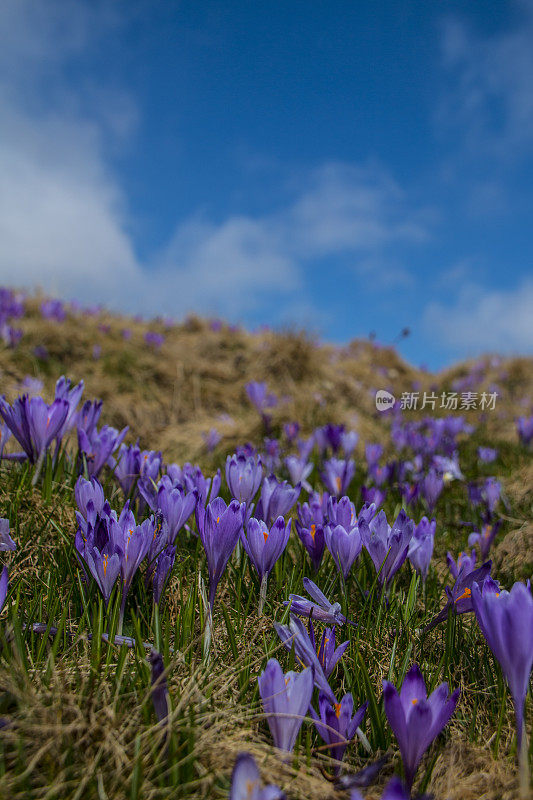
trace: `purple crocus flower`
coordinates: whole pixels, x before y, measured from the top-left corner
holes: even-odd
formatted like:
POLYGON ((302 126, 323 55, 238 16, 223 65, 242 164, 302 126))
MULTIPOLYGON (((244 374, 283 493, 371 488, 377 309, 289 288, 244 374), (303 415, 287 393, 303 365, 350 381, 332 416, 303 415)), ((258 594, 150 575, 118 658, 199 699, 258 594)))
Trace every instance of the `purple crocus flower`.
POLYGON ((355 464, 353 460, 345 460, 332 458, 324 462, 324 469, 321 473, 321 478, 327 490, 333 495, 338 496, 346 493, 355 473, 355 464))
POLYGON ((516 420, 516 426, 518 435, 521 442, 524 446, 528 447, 533 440, 533 414, 529 417, 523 416, 516 420))
POLYGON ((10 524, 8 519, 4 518, 0 518, 0 551, 12 551, 16 550, 16 544, 13 540, 10 535, 10 524))
POLYGON ((473 584, 472 589, 472 603, 479 626, 492 652, 499 663, 510 690, 515 711, 517 729, 518 747, 520 752, 524 727, 524 707, 533 661, 533 600, 530 589, 524 583, 516 582, 509 592, 504 590, 497 592, 491 591, 489 587, 473 584))
POLYGON ((426 501, 429 511, 432 512, 444 487, 444 483, 443 479, 434 468, 431 468, 419 483, 420 492, 426 501))
POLYGON ((159 481, 157 493, 155 496, 146 490, 144 482, 138 484, 141 493, 153 512, 160 514, 168 527, 167 544, 174 544, 179 533, 195 509, 199 492, 195 489, 187 493, 181 484, 174 486, 170 478, 166 475, 159 481))
MULTIPOLYGON (((281 450, 279 440, 275 438, 264 437, 263 463, 268 474, 276 472, 281 464, 280 454, 281 450)), ((265 420, 265 425, 266 424, 266 417, 265 420)))
POLYGON ((354 431, 348 431, 341 434, 341 446, 343 451, 346 458, 350 457, 354 451, 359 439, 358 433, 354 431))
POLYGON ((439 455, 434 455, 432 459, 432 467, 434 468, 445 484, 455 479, 460 480, 464 480, 464 476, 460 469, 458 461, 458 454, 454 452, 454 457, 452 458, 439 455))
POLYGON ((257 493, 263 477, 263 466, 260 456, 233 455, 227 457, 226 464, 226 481, 233 497, 240 503, 244 503, 249 504, 257 493))
POLYGON ((212 428, 207 432, 203 432, 202 436, 207 451, 211 453, 221 441, 222 437, 216 428, 212 428))
POLYGON ((308 503, 298 504, 298 518, 295 522, 296 531, 301 541, 309 555, 314 569, 318 571, 322 559, 325 547, 325 541, 323 528, 325 520, 325 510, 327 506, 328 495, 326 493, 322 498, 317 492, 310 495, 308 503))
POLYGON ((151 665, 151 697, 159 724, 165 724, 168 718, 169 706, 169 696, 164 664, 162 656, 157 650, 151 649, 148 659, 151 665))
POLYGON ((8 571, 7 566, 5 566, 0 574, 0 613, 2 610, 7 596, 8 584, 8 571))
POLYGON ((218 495, 221 484, 221 474, 219 469, 212 478, 206 478, 203 474, 199 466, 193 466, 189 464, 185 464, 183 468, 175 477, 179 479, 174 482, 173 471, 174 465, 170 465, 166 472, 174 483, 183 483, 186 489, 190 492, 197 490, 198 504, 204 508, 208 500, 213 501, 218 495))
POLYGON ((144 339, 145 343, 155 349, 159 349, 165 341, 164 335, 153 331, 149 331, 144 334, 144 339))
MULTIPOLYGON (((352 693, 345 694, 339 703, 332 704, 324 694, 319 692, 319 714, 310 706, 309 710, 319 734, 328 747, 331 757, 339 762, 342 760, 347 746, 355 734, 362 721, 369 703, 365 703, 354 713, 352 693)), ((340 771, 340 763, 337 767, 337 772, 340 771)))
POLYGON ((217 586, 238 541, 243 523, 243 510, 238 501, 234 500, 227 506, 221 498, 217 497, 204 508, 198 504, 196 508, 196 519, 199 535, 206 553, 209 577, 209 602, 211 610, 213 609, 217 586))
POLYGON ((40 309, 41 311, 42 317, 49 320, 53 320, 59 322, 63 322, 66 318, 66 313, 62 301, 54 299, 42 301, 40 309))
POLYGON ((379 509, 386 500, 387 495, 387 491, 375 486, 369 487, 363 485, 361 488, 361 496, 364 503, 369 504, 374 504, 379 509))
POLYGON ((475 550, 471 550, 470 556, 466 551, 461 552, 458 557, 456 562, 450 552, 447 553, 447 562, 449 570, 452 575, 456 580, 461 569, 464 574, 468 574, 474 570, 476 561, 476 555, 475 550))
POLYGON ((311 492, 312 488, 307 479, 313 470, 314 466, 312 462, 309 462, 304 458, 292 455, 285 458, 285 465, 289 473, 290 479, 293 484, 301 483, 301 484, 306 491, 311 492))
POLYGON ((50 444, 61 432, 69 411, 69 403, 64 400, 55 400, 50 406, 41 398, 24 396, 16 399, 12 407, 8 404, 4 397, 0 397, 0 414, 28 457, 30 463, 34 464, 43 458, 50 444))
POLYGON ((312 639, 307 631, 302 621, 298 618, 290 614, 289 624, 285 625, 275 622, 274 627, 279 637, 286 648, 289 652, 294 646, 295 655, 304 666, 312 668, 314 682, 318 689, 323 692, 327 696, 331 703, 335 703, 336 699, 334 694, 330 687, 315 648, 314 633, 312 639))
MULTIPOLYGON (((393 776, 386 786, 380 800, 411 800, 411 794, 398 776, 393 776)), ((363 795, 355 788, 350 795, 350 800, 363 800, 363 795)), ((430 796, 426 795, 415 800, 430 800, 430 796)))
POLYGON ((266 523, 262 520, 258 520, 252 517, 246 524, 246 532, 241 531, 241 540, 245 550, 256 570, 261 580, 270 573, 276 562, 284 551, 288 541, 291 529, 291 519, 286 524, 284 518, 280 515, 269 529, 266 523))
POLYGON ((161 551, 157 557, 153 574, 153 594, 155 603, 159 604, 166 584, 174 563, 176 554, 176 546, 169 545, 161 551))
POLYGON ((465 564, 461 567, 456 581, 453 587, 445 586, 445 592, 448 599, 443 608, 424 629, 425 633, 441 622, 447 619, 449 610, 453 609, 454 613, 461 614, 473 611, 472 598, 472 588, 474 584, 479 584, 487 591, 496 593, 500 590, 499 583, 490 576, 492 562, 488 561, 480 567, 468 573, 469 564, 465 564))
POLYGON ((400 692, 388 681, 383 681, 383 696, 385 712, 399 745, 403 761, 407 788, 411 789, 417 768, 424 753, 446 725, 454 712, 459 698, 460 690, 455 690, 450 696, 447 682, 440 684, 428 698, 426 686, 418 665, 414 664, 405 676, 400 692))
POLYGON ((95 546, 91 546, 88 540, 84 548, 77 551, 85 563, 89 571, 95 580, 106 605, 109 601, 112 592, 120 572, 123 553, 113 542, 107 542, 104 548, 100 550, 95 546))
POLYGON ((130 495, 138 478, 142 478, 145 483, 154 484, 159 474, 162 463, 162 455, 160 451, 145 450, 141 451, 138 443, 128 446, 121 444, 116 458, 110 457, 109 464, 126 497, 130 495))
POLYGON ((342 438, 345 432, 345 426, 329 423, 316 429, 314 433, 314 437, 317 445, 321 453, 325 451, 329 447, 336 454, 342 445, 342 438))
POLYGON ((265 409, 274 407, 278 404, 278 399, 274 393, 268 393, 266 382, 259 382, 251 381, 246 384, 245 387, 246 392, 250 401, 255 407, 259 413, 264 414, 265 409))
POLYGON ((78 414, 77 423, 78 430, 82 428, 90 439, 96 432, 96 429, 102 410, 103 401, 98 400, 96 401, 86 401, 82 407, 78 414))
POLYGON ((404 510, 401 509, 391 528, 388 524, 385 513, 381 510, 368 524, 365 519, 359 519, 359 524, 362 540, 373 562, 381 584, 387 586, 390 582, 407 557, 409 544, 414 530, 414 522, 408 518, 404 510))
POLYGON ((254 759, 250 754, 243 752, 238 755, 232 772, 230 792, 228 800, 285 800, 285 795, 276 785, 269 785, 262 788, 261 785, 260 774, 254 759))
POLYGON ((383 448, 381 444, 372 444, 370 443, 365 445, 365 456, 369 469, 372 467, 377 465, 383 454, 383 448))
POLYGON ((480 548, 481 559, 485 561, 488 557, 491 546, 502 524, 502 520, 499 520, 492 524, 487 523, 482 526, 481 532, 475 531, 468 536, 468 545, 471 546, 478 544, 480 548))
POLYGON ((433 551, 435 531, 436 529, 436 520, 432 518, 431 522, 424 516, 414 530, 412 539, 409 544, 408 553, 409 560, 417 572, 421 575, 423 582, 426 580, 433 551))
POLYGON ((479 447, 477 451, 479 461, 483 463, 491 463, 496 459, 498 455, 498 451, 495 449, 487 447, 479 447))
POLYGON ((82 379, 76 386, 72 386, 71 380, 61 376, 56 383, 55 390, 55 400, 65 400, 68 404, 69 408, 60 436, 66 435, 77 423, 77 414, 76 410, 84 390, 84 382, 82 379))
POLYGON ((125 605, 125 600, 135 574, 141 563, 147 555, 155 533, 155 523, 153 517, 145 520, 138 526, 127 501, 117 522, 111 517, 109 527, 109 535, 122 554, 120 567, 122 579, 122 609, 125 605))
POLYGON ((78 427, 78 442, 80 454, 84 456, 87 469, 88 475, 96 478, 114 451, 120 446, 130 427, 126 426, 121 432, 110 426, 104 425, 99 432, 95 428, 89 435, 82 427, 78 427))
POLYGON ((277 659, 270 659, 258 679, 259 690, 268 724, 276 747, 288 753, 292 752, 299 731, 310 704, 313 691, 313 677, 311 669, 304 669, 300 674, 290 671, 285 675, 277 659))
POLYGON ((362 540, 358 525, 359 520, 370 522, 376 511, 375 506, 363 506, 358 518, 355 511, 355 506, 345 495, 340 501, 332 497, 328 498, 328 513, 329 524, 324 527, 324 533, 326 544, 338 569, 346 579, 352 566, 362 549, 362 540))
POLYGON ((342 625, 347 622, 346 618, 341 612, 341 605, 337 602, 332 604, 314 582, 304 576, 303 581, 304 588, 312 598, 313 602, 308 600, 302 596, 290 594, 288 601, 284 601, 284 605, 290 605, 290 609, 292 613, 307 617, 327 623, 331 625, 342 625))
POLYGON ((324 629, 320 643, 318 647, 316 645, 316 639, 312 619, 310 619, 309 626, 309 635, 313 646, 317 653, 318 658, 327 679, 329 678, 349 645, 349 640, 347 640, 336 647, 335 627, 324 629))
POLYGON ((495 477, 488 477, 481 489, 481 496, 486 505, 489 514, 492 514, 500 498, 501 492, 501 484, 495 477))
POLYGON ((298 499, 302 487, 298 484, 294 487, 286 481, 279 482, 273 474, 263 480, 260 499, 255 510, 255 514, 256 518, 261 519, 268 523, 271 523, 280 516, 286 516, 298 499))
MULTIPOLYGON (((0 425, 0 460, 3 456, 5 446, 11 435, 11 432, 8 426, 4 423, 0 425)), ((26 458, 25 454, 21 454, 26 458)))
POLYGON ((283 430, 288 441, 291 443, 296 439, 299 433, 300 427, 298 422, 295 421, 293 422, 284 423, 283 430))

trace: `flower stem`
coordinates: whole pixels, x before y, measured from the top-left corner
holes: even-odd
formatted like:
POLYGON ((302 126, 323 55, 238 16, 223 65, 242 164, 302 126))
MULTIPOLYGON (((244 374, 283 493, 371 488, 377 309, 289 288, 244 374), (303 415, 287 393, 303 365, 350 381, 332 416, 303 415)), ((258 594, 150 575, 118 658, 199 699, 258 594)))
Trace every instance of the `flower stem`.
POLYGON ((527 800, 531 797, 530 792, 530 777, 528 751, 528 744, 525 723, 523 722, 522 732, 520 748, 518 753, 519 773, 519 787, 521 800, 527 800))
POLYGON ((263 612, 264 605, 266 600, 267 591, 268 573, 265 573, 262 577, 261 581, 258 611, 259 616, 261 616, 263 612))

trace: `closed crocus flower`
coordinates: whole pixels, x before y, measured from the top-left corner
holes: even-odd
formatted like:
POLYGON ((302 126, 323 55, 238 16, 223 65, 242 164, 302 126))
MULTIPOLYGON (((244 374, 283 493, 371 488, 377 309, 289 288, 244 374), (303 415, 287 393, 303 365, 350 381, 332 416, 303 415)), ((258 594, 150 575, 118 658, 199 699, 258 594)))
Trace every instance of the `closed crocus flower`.
POLYGON ((209 603, 212 611, 214 602, 217 586, 238 541, 243 523, 242 509, 240 503, 233 499, 228 506, 221 498, 217 497, 204 508, 198 504, 196 511, 196 518, 199 535, 206 553, 209 577, 209 603))
POLYGON ((475 584, 483 586, 485 591, 496 593, 500 591, 499 583, 490 577, 492 562, 488 561, 480 567, 468 572, 468 565, 463 565, 459 571, 454 587, 445 586, 445 592, 448 600, 443 608, 426 627, 424 631, 430 630, 442 621, 446 620, 450 609, 457 614, 463 614, 473 611, 472 596, 472 589, 475 584))
POLYGON ((433 552, 435 529, 436 531, 436 520, 434 519, 430 522, 427 517, 423 517, 415 529, 408 550, 408 557, 412 565, 421 576, 424 582, 426 580, 433 552))
POLYGON ((14 551, 16 548, 16 544, 13 540, 10 535, 10 524, 8 519, 4 518, 0 518, 0 551, 14 551))
POLYGON ((313 462, 308 462, 306 458, 302 458, 294 455, 292 455, 285 458, 285 465, 289 473, 290 479, 293 484, 301 483, 304 489, 309 492, 312 490, 311 486, 307 480, 314 467, 313 462))
POLYGON ((488 477, 481 489, 481 496, 486 505, 489 514, 492 514, 500 498, 501 492, 501 484, 495 477, 488 477))
POLYGON ((345 460, 332 458, 324 462, 321 478, 327 490, 334 496, 338 496, 346 493, 355 473, 355 464, 353 460, 345 460))
POLYGON ((40 397, 29 398, 26 394, 15 400, 12 406, 1 396, 0 401, 0 414, 8 427, 23 449, 30 462, 34 464, 44 457, 46 451, 52 442, 61 432, 69 411, 69 405, 66 400, 58 399, 49 405, 40 397))
POLYGON ((424 499, 430 512, 432 512, 444 487, 444 482, 442 478, 432 467, 420 482, 419 485, 420 492, 424 499))
POLYGON ((291 520, 286 524, 284 518, 280 515, 270 529, 264 521, 251 518, 246 525, 246 533, 241 536, 244 548, 261 579, 269 574, 274 565, 285 549, 289 538, 291 527, 291 520))
POLYGON ((328 680, 349 645, 349 639, 336 647, 335 627, 324 629, 320 643, 317 648, 316 643, 314 628, 312 621, 310 619, 309 628, 310 639, 317 653, 318 658, 325 675, 328 680))
POLYGON ((295 522, 296 532, 309 555, 314 569, 318 571, 322 559, 325 547, 325 543, 323 527, 326 513, 328 495, 321 496, 317 493, 312 493, 309 498, 309 503, 298 504, 298 518, 295 522))
POLYGON ((84 390, 84 382, 82 379, 77 386, 72 386, 71 380, 66 378, 65 376, 61 376, 56 383, 55 392, 55 399, 64 400, 68 402, 69 408, 60 436, 65 436, 77 423, 77 408, 84 390))
POLYGON ((482 525, 481 532, 475 531, 469 535, 468 540, 469 546, 479 545, 481 557, 483 561, 487 559, 490 551, 491 546, 503 522, 499 520, 492 524, 488 523, 482 525))
POLYGON ((197 501, 197 490, 193 490, 187 493, 183 487, 179 486, 175 487, 171 487, 170 482, 163 477, 158 490, 154 510, 159 513, 168 525, 168 544, 174 544, 178 534, 185 524, 195 509, 197 501))
POLYGON ((524 416, 517 419, 516 422, 517 433, 522 444, 527 447, 530 445, 533 440, 533 415, 529 417, 524 416))
MULTIPOLYGON (((352 693, 346 694, 339 703, 332 704, 324 694, 319 693, 319 714, 310 706, 309 710, 319 734, 328 747, 331 757, 339 762, 342 760, 347 746, 355 734, 363 719, 368 703, 364 703, 354 714, 352 693)), ((340 772, 340 763, 336 770, 340 772)))
POLYGON ((448 567, 451 574, 456 580, 461 569, 465 575, 474 570, 476 561, 476 553, 473 549, 470 554, 468 552, 464 551, 460 553, 456 562, 455 560, 449 551, 446 558, 448 567))
POLYGON ((96 478, 92 478, 88 480, 80 476, 77 480, 75 486, 75 498, 79 511, 83 518, 87 519, 88 513, 87 507, 89 503, 92 503, 93 512, 97 514, 101 514, 105 503, 105 498, 103 488, 96 478))
POLYGON ((341 525, 329 526, 324 527, 324 534, 326 545, 332 557, 337 568, 343 575, 344 579, 346 579, 354 562, 361 552, 362 546, 362 542, 361 535, 357 526, 351 528, 347 530, 341 525))
POLYGON ((268 523, 271 523, 280 516, 286 516, 298 499, 301 489, 300 483, 293 487, 286 481, 278 481, 274 475, 271 475, 263 481, 260 499, 255 510, 255 514, 256 518, 261 519, 268 523))
POLYGON ((232 496, 240 503, 250 503, 259 489, 263 475, 263 466, 260 456, 233 455, 227 457, 226 464, 226 480, 232 496))
POLYGON ((87 470, 89 476, 97 477, 104 466, 114 451, 119 447, 126 435, 128 430, 127 426, 120 432, 110 426, 104 425, 99 432, 95 429, 93 433, 89 436, 83 428, 78 427, 78 443, 80 452, 84 457, 87 470))
POLYGON ((7 596, 8 584, 8 573, 7 566, 5 566, 0 574, 0 613, 2 610, 7 596))
POLYGON ((492 652, 499 663, 510 690, 515 710, 519 751, 522 740, 524 725, 524 707, 533 661, 533 600, 530 589, 523 583, 517 581, 509 591, 502 590, 496 593, 488 587, 477 584, 472 585, 472 603, 479 626, 492 652))
POLYGON ((360 519, 359 524, 362 540, 372 559, 381 584, 387 586, 407 557, 409 544, 413 535, 414 523, 407 516, 402 508, 391 528, 388 524, 385 514, 382 510, 368 524, 364 519, 360 519))
POLYGON ((291 671, 285 674, 276 659, 270 659, 258 679, 259 690, 268 724, 276 747, 288 753, 292 752, 299 731, 310 704, 313 691, 313 678, 311 669, 305 669, 300 673, 291 671))
POLYGON ((330 687, 317 653, 314 632, 311 637, 301 620, 291 615, 288 626, 278 623, 274 623, 274 627, 277 633, 284 645, 289 651, 294 647, 295 655, 303 665, 307 666, 312 668, 315 684, 329 699, 332 703, 336 702, 335 696, 330 687))
POLYGON ((405 676, 400 693, 389 680, 383 682, 383 696, 385 713, 398 742, 403 762, 407 787, 411 788, 420 760, 433 741, 445 727, 454 712, 459 698, 460 690, 455 690, 450 696, 447 683, 440 684, 428 698, 426 686, 418 665, 414 664, 405 676))
POLYGON ((346 579, 355 560, 361 551, 363 545, 358 526, 358 519, 364 519, 369 523, 375 513, 375 506, 363 506, 358 518, 356 513, 354 505, 346 495, 339 500, 331 496, 328 501, 328 516, 330 523, 324 529, 324 535, 328 549, 338 570, 343 574, 346 579))
POLYGON ((237 758, 232 772, 230 792, 228 800, 285 800, 285 795, 277 786, 273 785, 261 786, 260 774, 254 759, 249 753, 240 753, 237 758))
POLYGON ((168 544, 159 554, 156 560, 152 581, 154 602, 159 605, 162 594, 175 561, 176 547, 168 544))

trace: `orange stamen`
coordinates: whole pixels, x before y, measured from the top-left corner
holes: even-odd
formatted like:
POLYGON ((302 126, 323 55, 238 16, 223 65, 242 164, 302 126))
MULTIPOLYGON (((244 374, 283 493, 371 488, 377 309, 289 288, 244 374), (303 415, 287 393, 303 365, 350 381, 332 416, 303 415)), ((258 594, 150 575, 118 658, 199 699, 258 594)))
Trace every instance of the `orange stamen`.
POLYGON ((313 540, 313 541, 315 540, 316 530, 316 525, 317 524, 313 523, 310 528, 310 533, 313 540))
POLYGON ((334 706, 337 719, 340 717, 341 709, 341 703, 335 703, 334 706))
POLYGON ((457 603, 459 600, 464 599, 471 597, 471 589, 467 587, 464 591, 463 594, 456 598, 455 602, 457 603))

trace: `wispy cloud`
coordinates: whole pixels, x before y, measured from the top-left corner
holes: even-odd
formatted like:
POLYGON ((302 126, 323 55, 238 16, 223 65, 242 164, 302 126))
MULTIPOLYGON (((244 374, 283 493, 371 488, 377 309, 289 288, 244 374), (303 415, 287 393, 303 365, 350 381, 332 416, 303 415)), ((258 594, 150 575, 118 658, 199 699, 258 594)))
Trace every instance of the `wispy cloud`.
POLYGON ((428 335, 437 340, 443 350, 452 355, 460 354, 477 355, 482 352, 495 351, 511 353, 533 353, 533 281, 527 279, 509 289, 491 289, 476 285, 469 285, 460 291, 455 302, 447 305, 437 302, 430 303, 424 313, 424 327, 428 335))
POLYGON ((471 154, 489 155, 507 160, 513 160, 525 154, 532 155, 533 146, 533 2, 526 0, 514 4, 519 18, 512 27, 485 36, 475 32, 461 19, 448 18, 443 25, 442 44, 443 63, 451 80, 438 115, 438 125, 449 131, 451 126, 462 137, 471 154))

